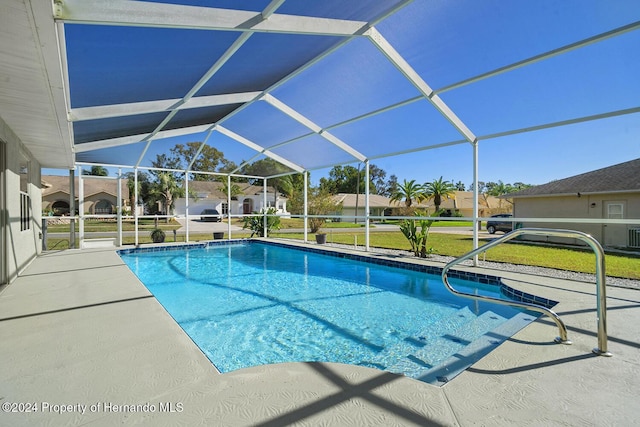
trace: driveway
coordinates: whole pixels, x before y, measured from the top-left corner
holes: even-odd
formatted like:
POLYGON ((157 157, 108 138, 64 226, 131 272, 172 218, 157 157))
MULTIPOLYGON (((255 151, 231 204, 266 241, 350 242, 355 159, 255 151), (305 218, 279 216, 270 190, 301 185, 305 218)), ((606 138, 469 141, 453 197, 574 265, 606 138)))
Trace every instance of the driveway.
MULTIPOLYGON (((199 219, 189 219, 189 233, 204 233, 223 232, 227 232, 228 228, 227 223, 223 222, 206 222, 199 219)), ((182 233, 186 232, 186 218, 177 218, 176 220, 181 224, 181 228, 176 231, 182 233)), ((231 231, 238 231, 243 229, 236 225, 231 224, 231 231)))

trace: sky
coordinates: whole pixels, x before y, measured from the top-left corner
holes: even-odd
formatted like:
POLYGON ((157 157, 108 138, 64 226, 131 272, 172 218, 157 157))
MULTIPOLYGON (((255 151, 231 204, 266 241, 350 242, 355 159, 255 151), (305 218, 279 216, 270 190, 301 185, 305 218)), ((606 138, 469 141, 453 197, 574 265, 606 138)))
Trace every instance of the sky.
MULTIPOLYGON (((479 139, 479 181, 540 184, 640 158, 640 112, 498 138, 483 139, 492 134, 640 106, 640 33, 638 29, 456 89, 446 90, 449 85, 483 73, 640 20, 640 2, 633 0, 581 0, 528 2, 418 1, 377 25, 378 30, 434 90, 442 90, 438 95, 479 139)), ((348 119, 420 95, 416 88, 367 39, 356 39, 272 92, 275 97, 373 160, 369 161, 400 180, 432 181, 439 178, 472 185, 473 151, 469 142, 389 157, 383 154, 458 141, 463 138, 426 99, 344 126, 333 126, 348 119)), ((68 26, 67 33, 72 107, 133 101, 137 99, 164 99, 182 96, 191 84, 174 77, 179 74, 198 76, 234 39, 231 33, 206 32, 206 40, 189 30, 178 33, 122 27, 68 26), (91 43, 109 33, 109 45, 93 50, 91 43), (154 73, 132 71, 138 63, 153 65, 154 73), (124 63, 129 74, 117 76, 124 63), (175 41, 185 39, 189 47, 175 41)), ((275 63, 294 62, 315 44, 328 41, 316 36, 296 37, 297 54, 286 56, 293 43, 281 35, 257 34, 206 85, 203 92, 234 88, 241 92, 247 78, 266 79, 275 63), (243 53, 250 57, 259 56, 263 69, 242 69, 243 53)), ((267 148, 309 131, 266 103, 257 102, 222 125, 267 148)), ((311 169, 312 184, 328 174, 327 164, 347 161, 350 157, 317 135, 273 151, 311 169)), ((237 164, 254 156, 255 152, 215 132, 208 141, 237 164)), ((142 164, 147 166, 154 157, 178 143, 205 140, 205 133, 153 142, 142 164)), ((120 148, 117 156, 106 156, 108 162, 131 164, 141 154, 144 143, 120 148)), ((109 133, 109 122, 85 124, 89 130, 94 124, 109 133)))

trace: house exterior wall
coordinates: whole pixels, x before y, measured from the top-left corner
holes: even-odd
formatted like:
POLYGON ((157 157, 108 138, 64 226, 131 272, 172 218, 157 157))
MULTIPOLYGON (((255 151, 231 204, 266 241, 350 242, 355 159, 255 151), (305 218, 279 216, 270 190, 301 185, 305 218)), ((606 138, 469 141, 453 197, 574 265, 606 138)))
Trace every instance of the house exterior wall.
MULTIPOLYGON (((365 206, 359 206, 356 215, 356 211, 355 207, 343 207, 342 210, 341 215, 345 217, 350 217, 345 219, 346 222, 353 222, 354 220, 353 216, 365 217, 365 206)), ((370 207, 370 216, 384 216, 385 207, 370 207)), ((360 217, 359 220, 361 222, 364 220, 360 217)))
MULTIPOLYGON (((635 219, 640 218, 640 193, 609 193, 559 196, 555 197, 524 197, 514 199, 514 216, 521 218, 571 218, 600 220, 598 219, 608 219, 607 204, 613 202, 619 202, 624 206, 623 219, 635 219)), ((532 227, 570 229, 584 232, 591 235, 604 246, 619 247, 626 247, 630 244, 628 235, 639 226, 611 224, 607 225, 575 222, 571 223, 524 222, 522 227, 532 227)), ((563 243, 579 243, 576 239, 547 238, 531 236, 526 239, 531 240, 542 240, 563 243)))
MULTIPOLYGON (((111 206, 112 212, 110 213, 115 213, 117 210, 117 197, 106 193, 100 193, 91 195, 85 197, 84 204, 84 214, 96 214, 96 204, 102 200, 108 201, 111 206)), ((69 203, 69 193, 57 192, 43 196, 42 207, 45 212, 52 210, 53 204, 59 201, 64 202, 68 205, 69 203)), ((80 203, 76 197, 76 210, 80 203)), ((125 203, 125 200, 123 200, 123 207, 125 203)))
MULTIPOLYGON (((43 196, 42 206, 43 212, 47 213, 53 210, 54 203, 59 202, 64 202, 68 207, 70 199, 69 193, 61 192, 62 191, 50 194, 43 196)), ((77 210, 79 205, 78 200, 76 197, 75 204, 77 210)))
POLYGON ((41 223, 41 215, 42 203, 40 185, 40 165, 9 127, 0 118, 0 140, 4 141, 6 150, 3 193, 5 197, 4 201, 5 205, 4 220, 2 221, 4 245, 2 249, 3 264, 4 268, 2 282, 11 282, 28 263, 40 253, 42 246, 41 223), (29 198, 31 215, 28 229, 21 231, 21 177, 29 198), (28 165, 28 173, 20 175, 21 165, 28 165))
POLYGON ((92 215, 97 214, 111 214, 117 212, 117 197, 106 193, 100 193, 96 194, 93 194, 89 196, 85 197, 85 206, 84 204, 85 213, 88 213, 92 215), (108 201, 111 208, 111 212, 105 213, 107 212, 96 213, 96 204, 102 200, 108 201))

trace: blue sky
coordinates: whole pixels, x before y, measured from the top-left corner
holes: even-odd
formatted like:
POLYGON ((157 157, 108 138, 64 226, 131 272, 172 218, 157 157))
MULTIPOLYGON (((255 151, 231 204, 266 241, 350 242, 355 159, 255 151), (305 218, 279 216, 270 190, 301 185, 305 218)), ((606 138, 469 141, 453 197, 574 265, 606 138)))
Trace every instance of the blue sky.
MULTIPOLYGON (((528 2, 524 1, 416 1, 376 27, 433 89, 441 89, 450 84, 640 20, 640 2, 633 0, 577 0, 528 2)), ((640 106, 640 30, 636 30, 469 85, 440 93, 441 98, 478 137, 495 133, 640 106)), ((209 32, 202 38, 191 30, 179 32, 191 48, 187 48, 168 30, 118 27, 75 26, 67 28, 72 107, 179 97, 188 89, 190 80, 175 81, 174 75, 188 75, 195 80, 234 39, 234 34, 209 32), (110 44, 103 49, 91 49, 92 40, 101 40, 107 33, 110 44), (137 63, 150 63, 158 72, 133 71, 137 63), (129 64, 128 73, 118 80, 122 64, 129 64)), ((479 141, 479 180, 541 184, 640 157, 640 113, 479 141)), ((328 127, 350 118, 416 96, 418 92, 369 41, 358 38, 274 91, 273 95, 322 127, 328 127)), ((368 156, 463 139, 427 101, 422 101, 351 124, 330 129, 333 134, 368 156)), ((370 161, 401 180, 431 181, 440 178, 472 184, 472 147, 466 143, 370 161)), ((239 70, 244 57, 229 61, 198 95, 213 94, 222 89, 253 90, 246 77, 258 73, 265 83, 271 71, 267 60, 292 43, 285 36, 268 34, 253 36, 245 48, 247 57, 261 56, 262 69, 239 70)), ((225 123, 228 128, 266 147, 309 132, 274 108, 257 103, 225 123)), ((296 162, 323 165, 349 157, 318 136, 278 150, 296 162)), ((209 142, 238 164, 254 155, 251 150, 215 133, 209 142)), ((179 142, 202 141, 206 135, 200 134, 154 142, 142 165, 179 142)), ((278 54, 276 63, 290 61, 291 65, 313 45, 328 41, 316 36, 294 36, 301 44, 294 58, 278 54)), ((120 163, 130 164, 141 154, 143 143, 119 149, 120 163)), ((316 169, 311 171, 313 184, 330 169, 316 169)))

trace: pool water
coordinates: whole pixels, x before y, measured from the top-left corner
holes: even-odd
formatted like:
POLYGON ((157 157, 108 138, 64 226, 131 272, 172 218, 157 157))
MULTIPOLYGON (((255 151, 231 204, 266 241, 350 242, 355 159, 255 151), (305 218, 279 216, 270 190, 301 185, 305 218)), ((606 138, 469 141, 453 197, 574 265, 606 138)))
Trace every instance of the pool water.
MULTIPOLYGON (((450 380, 452 369, 441 367, 448 362, 460 372, 459 359, 469 358, 469 364, 485 354, 525 324, 522 320, 531 321, 535 317, 508 306, 494 305, 456 297, 446 290, 439 276, 254 242, 156 251, 123 251, 120 256, 171 315, 221 372, 265 364, 298 361, 320 361, 353 364, 391 371, 430 382, 450 380), (511 332, 497 332, 509 323, 511 332)), ((453 285, 463 291, 500 297, 500 287, 453 279, 453 285)))

